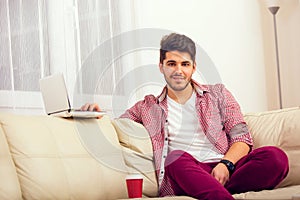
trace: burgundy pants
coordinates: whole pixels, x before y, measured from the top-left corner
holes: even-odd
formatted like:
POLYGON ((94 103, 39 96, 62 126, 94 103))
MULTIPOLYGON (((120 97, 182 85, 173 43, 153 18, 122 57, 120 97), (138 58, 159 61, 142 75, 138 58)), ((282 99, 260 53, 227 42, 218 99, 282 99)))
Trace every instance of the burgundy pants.
POLYGON ((272 189, 282 181, 286 176, 289 169, 287 156, 281 149, 271 146, 263 147, 253 150, 252 152, 245 156, 236 163, 236 167, 228 182, 223 186, 210 174, 212 170, 218 163, 201 163, 189 154, 180 150, 176 150, 169 153, 165 162, 165 175, 170 181, 173 189, 177 195, 185 195, 200 199, 209 199, 213 200, 220 199, 224 200, 229 199, 233 199, 232 194, 240 193, 250 191, 259 191, 265 189, 272 189))

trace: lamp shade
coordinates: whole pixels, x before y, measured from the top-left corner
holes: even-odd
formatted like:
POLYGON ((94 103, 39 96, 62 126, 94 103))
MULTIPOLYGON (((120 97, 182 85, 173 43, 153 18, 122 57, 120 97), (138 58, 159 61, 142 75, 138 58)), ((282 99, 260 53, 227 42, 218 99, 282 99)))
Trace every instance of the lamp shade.
POLYGON ((279 0, 263 0, 265 5, 267 8, 272 7, 280 7, 282 2, 279 0))
POLYGON ((268 7, 268 8, 273 15, 277 15, 276 14, 278 11, 280 7, 276 6, 270 6, 272 7, 268 7))

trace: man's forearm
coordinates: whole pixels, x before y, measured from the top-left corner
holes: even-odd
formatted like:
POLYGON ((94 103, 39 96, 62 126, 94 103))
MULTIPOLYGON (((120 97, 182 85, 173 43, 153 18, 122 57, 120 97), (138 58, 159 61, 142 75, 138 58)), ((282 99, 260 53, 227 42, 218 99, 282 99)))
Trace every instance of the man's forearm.
POLYGON ((241 142, 237 142, 233 143, 231 147, 230 147, 228 151, 223 158, 224 159, 231 161, 234 164, 238 161, 244 156, 247 155, 250 149, 250 148, 247 143, 241 142))

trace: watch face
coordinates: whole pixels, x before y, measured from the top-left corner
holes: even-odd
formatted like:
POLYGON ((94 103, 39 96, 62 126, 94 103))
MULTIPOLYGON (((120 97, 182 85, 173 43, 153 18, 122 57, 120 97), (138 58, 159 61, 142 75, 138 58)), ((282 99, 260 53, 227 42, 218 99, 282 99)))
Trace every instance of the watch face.
POLYGON ((230 173, 232 173, 234 171, 235 167, 232 162, 231 162, 228 160, 221 160, 220 162, 226 165, 226 166, 230 173))
POLYGON ((234 170, 234 166, 230 163, 228 163, 228 169, 229 167, 230 171, 233 171, 234 170))

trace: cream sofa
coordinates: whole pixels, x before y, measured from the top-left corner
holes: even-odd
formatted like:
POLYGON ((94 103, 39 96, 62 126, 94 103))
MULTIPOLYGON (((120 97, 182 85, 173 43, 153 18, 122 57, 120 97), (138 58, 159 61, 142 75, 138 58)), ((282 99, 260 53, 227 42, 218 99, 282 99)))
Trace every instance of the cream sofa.
MULTIPOLYGON (((155 177, 153 165, 152 148, 147 132, 142 126, 127 119, 119 119, 111 120, 108 116, 100 119, 83 120, 79 119, 67 119, 45 116, 25 116, 6 113, 0 113, 0 199, 127 199, 125 180, 126 174, 141 173, 144 177, 143 194, 145 198, 151 197, 157 199, 157 183, 155 177)), ((275 145, 283 149, 287 154, 289 158, 290 171, 287 177, 276 189, 268 191, 250 192, 233 195, 237 199, 291 199, 300 193, 300 107, 245 115, 245 119, 248 123, 254 139, 254 148, 266 145, 275 145)), ((163 198, 166 199, 193 199, 188 197, 163 198)))

